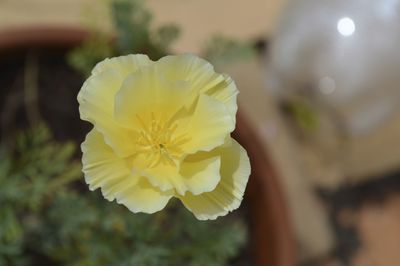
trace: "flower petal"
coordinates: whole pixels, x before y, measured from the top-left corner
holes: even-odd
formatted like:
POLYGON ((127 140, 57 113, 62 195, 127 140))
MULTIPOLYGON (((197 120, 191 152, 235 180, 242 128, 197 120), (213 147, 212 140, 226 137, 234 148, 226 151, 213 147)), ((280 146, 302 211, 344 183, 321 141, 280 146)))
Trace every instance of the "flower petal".
POLYGON ((121 125, 117 123, 113 117, 113 113, 114 105, 112 100, 121 83, 121 79, 122 79, 118 73, 112 70, 107 70, 99 75, 91 76, 84 84, 78 96, 79 108, 81 119, 91 122, 98 131, 102 133, 107 143, 121 156, 128 155, 133 148, 130 140, 134 133, 129 131, 121 125))
POLYGON ((105 60, 97 64, 92 72, 92 76, 84 83, 78 95, 79 108, 81 119, 91 122, 104 136, 107 143, 121 156, 125 156, 131 154, 134 146, 131 140, 135 133, 127 129, 117 122, 114 118, 114 101, 115 95, 120 88, 124 79, 131 73, 135 72, 140 68, 153 63, 146 55, 129 55, 105 60))
POLYGON ((196 98, 199 94, 204 93, 224 103, 232 116, 233 120, 235 119, 237 108, 236 98, 237 98, 238 91, 234 82, 229 76, 216 73, 213 66, 205 60, 193 55, 187 54, 186 55, 168 56, 161 58, 157 63, 160 69, 167 79, 174 81, 179 80, 190 82, 190 88, 192 91, 192 100, 196 100, 196 98))
POLYGON ((223 77, 219 74, 215 73, 214 68, 210 63, 205 60, 193 55, 186 54, 184 55, 170 56, 166 56, 160 59, 157 63, 158 66, 167 79, 174 81, 179 80, 190 81, 191 85, 191 89, 195 91, 196 93, 200 93, 202 89, 206 90, 223 80, 223 77))
POLYGON ((188 191, 194 194, 199 194, 204 192, 214 190, 220 179, 220 156, 203 152, 187 156, 180 166, 172 165, 164 163, 159 163, 149 168, 147 160, 141 160, 144 156, 137 155, 133 161, 134 171, 148 180, 151 185, 162 191, 175 190, 175 194, 183 195, 188 191))
POLYGON ((173 116, 180 108, 184 106, 187 96, 188 90, 186 82, 173 82, 166 80, 156 67, 149 67, 147 68, 142 68, 128 77, 123 83, 115 98, 115 118, 122 124, 130 125, 131 128, 136 129, 140 128, 140 124, 137 115, 146 116, 150 116, 148 117, 140 117, 144 120, 150 119, 151 114, 161 114, 167 119, 173 116))
POLYGON ((111 201, 115 198, 115 194, 124 187, 133 185, 137 182, 138 178, 132 175, 127 163, 124 159, 119 158, 105 142, 103 136, 96 129, 92 129, 86 136, 86 140, 82 143, 81 147, 83 154, 82 160, 85 179, 86 183, 89 184, 89 189, 92 191, 100 187, 103 195, 107 199, 111 201))
POLYGON ((148 161, 141 155, 136 155, 133 161, 134 171, 135 171, 142 176, 146 177, 149 182, 152 186, 156 187, 162 191, 166 191, 174 189, 182 193, 187 190, 186 186, 181 179, 176 166, 168 164, 162 163, 158 163, 154 166, 150 165, 148 161))
POLYGON ((141 178, 137 184, 126 188, 126 189, 116 193, 117 202, 124 205, 131 211, 135 213, 140 212, 149 213, 153 213, 161 210, 165 207, 169 200, 173 195, 173 191, 161 191, 151 185, 145 178, 141 178))
POLYGON ((206 94, 216 99, 225 104, 225 105, 234 121, 236 122, 237 104, 237 96, 239 92, 234 82, 229 76, 225 75, 222 76, 224 76, 224 80, 209 89, 209 90, 205 91, 206 94))
POLYGON ((220 170, 221 160, 220 156, 214 156, 210 157, 208 152, 200 152, 195 154, 187 156, 183 162, 181 166, 180 173, 188 189, 193 195, 197 195, 205 192, 209 192, 215 189, 221 178, 220 175, 220 170))
POLYGON ((215 219, 220 216, 225 215, 230 211, 237 209, 240 205, 250 173, 250 163, 246 151, 234 140, 232 140, 231 145, 217 148, 211 153, 220 154, 221 156, 221 181, 213 191, 203 193, 199 195, 194 195, 190 193, 186 193, 185 196, 179 196, 180 199, 187 208, 200 220, 215 219))
POLYGON ((92 75, 96 75, 100 73, 111 69, 116 71, 125 77, 141 68, 141 67, 148 66, 155 63, 149 59, 147 55, 139 54, 131 55, 119 56, 120 57, 107 58, 96 65, 92 71, 92 75))
POLYGON ((226 137, 234 130, 235 122, 230 115, 224 104, 207 95, 203 95, 200 96, 194 111, 186 123, 178 127, 177 134, 187 135, 190 139, 190 140, 182 144, 182 149, 189 154, 201 151, 209 151, 218 146, 223 144, 226 137))

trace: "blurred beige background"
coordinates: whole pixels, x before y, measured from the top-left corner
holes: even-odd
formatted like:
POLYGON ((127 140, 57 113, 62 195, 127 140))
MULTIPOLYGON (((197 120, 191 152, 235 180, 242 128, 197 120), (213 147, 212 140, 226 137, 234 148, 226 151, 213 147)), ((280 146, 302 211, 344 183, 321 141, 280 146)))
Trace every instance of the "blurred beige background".
MULTIPOLYGON (((245 39, 267 35, 272 33, 281 10, 287 0, 201 0, 146 0, 148 7, 154 11, 155 23, 175 22, 182 27, 182 36, 174 48, 179 52, 197 52, 204 44, 212 33, 223 33, 233 37, 245 39)), ((81 26, 87 24, 87 17, 97 17, 107 29, 106 20, 101 17, 106 15, 104 8, 104 0, 0 0, 0 30, 17 27, 40 25, 60 25, 81 26)))

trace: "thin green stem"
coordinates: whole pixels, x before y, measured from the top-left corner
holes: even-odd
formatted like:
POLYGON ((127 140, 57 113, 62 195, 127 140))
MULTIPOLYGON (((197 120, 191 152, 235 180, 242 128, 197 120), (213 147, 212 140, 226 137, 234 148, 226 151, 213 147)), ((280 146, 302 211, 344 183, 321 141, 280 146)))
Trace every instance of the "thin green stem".
POLYGON ((39 72, 37 55, 34 53, 29 53, 26 58, 25 70, 24 77, 24 98, 26 109, 27 116, 30 124, 33 126, 37 125, 41 121, 41 117, 39 108, 38 97, 38 76, 39 72))

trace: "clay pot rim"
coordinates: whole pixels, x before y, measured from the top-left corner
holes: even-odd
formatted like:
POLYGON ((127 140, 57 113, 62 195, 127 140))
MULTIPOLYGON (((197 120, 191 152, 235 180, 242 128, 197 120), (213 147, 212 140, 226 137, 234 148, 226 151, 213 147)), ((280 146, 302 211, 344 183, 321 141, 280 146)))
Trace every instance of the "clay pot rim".
POLYGON ((0 30, 0 49, 3 53, 11 50, 22 49, 28 46, 33 48, 40 47, 68 47, 78 45, 89 36, 89 32, 83 28, 71 26, 56 26, 34 25, 36 26, 14 27, 8 29, 0 30))

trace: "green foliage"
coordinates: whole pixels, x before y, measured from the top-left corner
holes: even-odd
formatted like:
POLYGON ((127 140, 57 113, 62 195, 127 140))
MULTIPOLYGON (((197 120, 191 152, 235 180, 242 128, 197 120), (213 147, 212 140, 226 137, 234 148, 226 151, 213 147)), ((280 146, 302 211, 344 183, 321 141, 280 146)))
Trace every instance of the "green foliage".
POLYGON ((126 54, 132 51, 138 51, 150 42, 150 24, 152 17, 149 11, 143 7, 142 1, 134 0, 136 1, 128 0, 120 0, 118 1, 112 1, 111 5, 113 24, 118 36, 116 42, 117 48, 120 52, 120 54, 126 54))
POLYGON ((218 34, 213 36, 208 42, 203 52, 204 55, 209 61, 218 66, 221 66, 226 64, 230 64, 241 60, 245 60, 254 57, 256 53, 254 48, 252 47, 250 43, 244 42, 239 41, 229 37, 218 34))
MULTIPOLYGON (((112 42, 108 36, 97 29, 91 29, 91 36, 79 47, 73 50, 67 57, 69 64, 86 76, 89 76, 95 64, 105 58, 138 53, 147 54, 151 59, 156 60, 168 54, 171 46, 180 36, 180 28, 173 24, 168 24, 155 28, 152 26, 153 18, 151 13, 145 6, 143 0, 110 0, 109 5, 109 10, 111 14, 111 24, 116 37, 112 42)), ((256 55, 256 51, 249 42, 241 41, 220 34, 216 34, 210 38, 201 54, 217 67, 252 58, 256 55)))
POLYGON ((127 265, 186 265, 190 266, 209 265, 226 265, 228 260, 236 255, 246 238, 246 231, 240 219, 234 216, 208 222, 197 221, 185 208, 174 201, 170 203, 168 209, 152 215, 140 214, 133 214, 123 206, 105 200, 98 191, 89 193, 80 171, 81 165, 75 160, 76 148, 73 143, 58 143, 53 140, 49 131, 43 126, 17 136, 13 150, 3 148, 0 163, 0 265, 73 265, 78 266, 127 265))
POLYGON ((163 25, 158 28, 152 27, 152 16, 148 9, 146 9, 142 0, 111 0, 109 7, 111 14, 113 31, 116 35, 115 42, 111 42, 107 36, 99 31, 93 31, 90 38, 79 47, 72 51, 68 56, 69 63, 76 69, 87 76, 96 63, 107 57, 117 56, 134 53, 141 53, 149 55, 149 57, 155 60, 160 58, 168 53, 171 45, 180 35, 180 29, 175 25, 171 24, 163 25))
POLYGON ((113 51, 111 47, 109 38, 106 35, 99 32, 93 32, 89 38, 80 46, 76 48, 69 53, 67 57, 68 63, 85 76, 89 76, 92 69, 97 63, 105 58, 113 56, 113 51))

